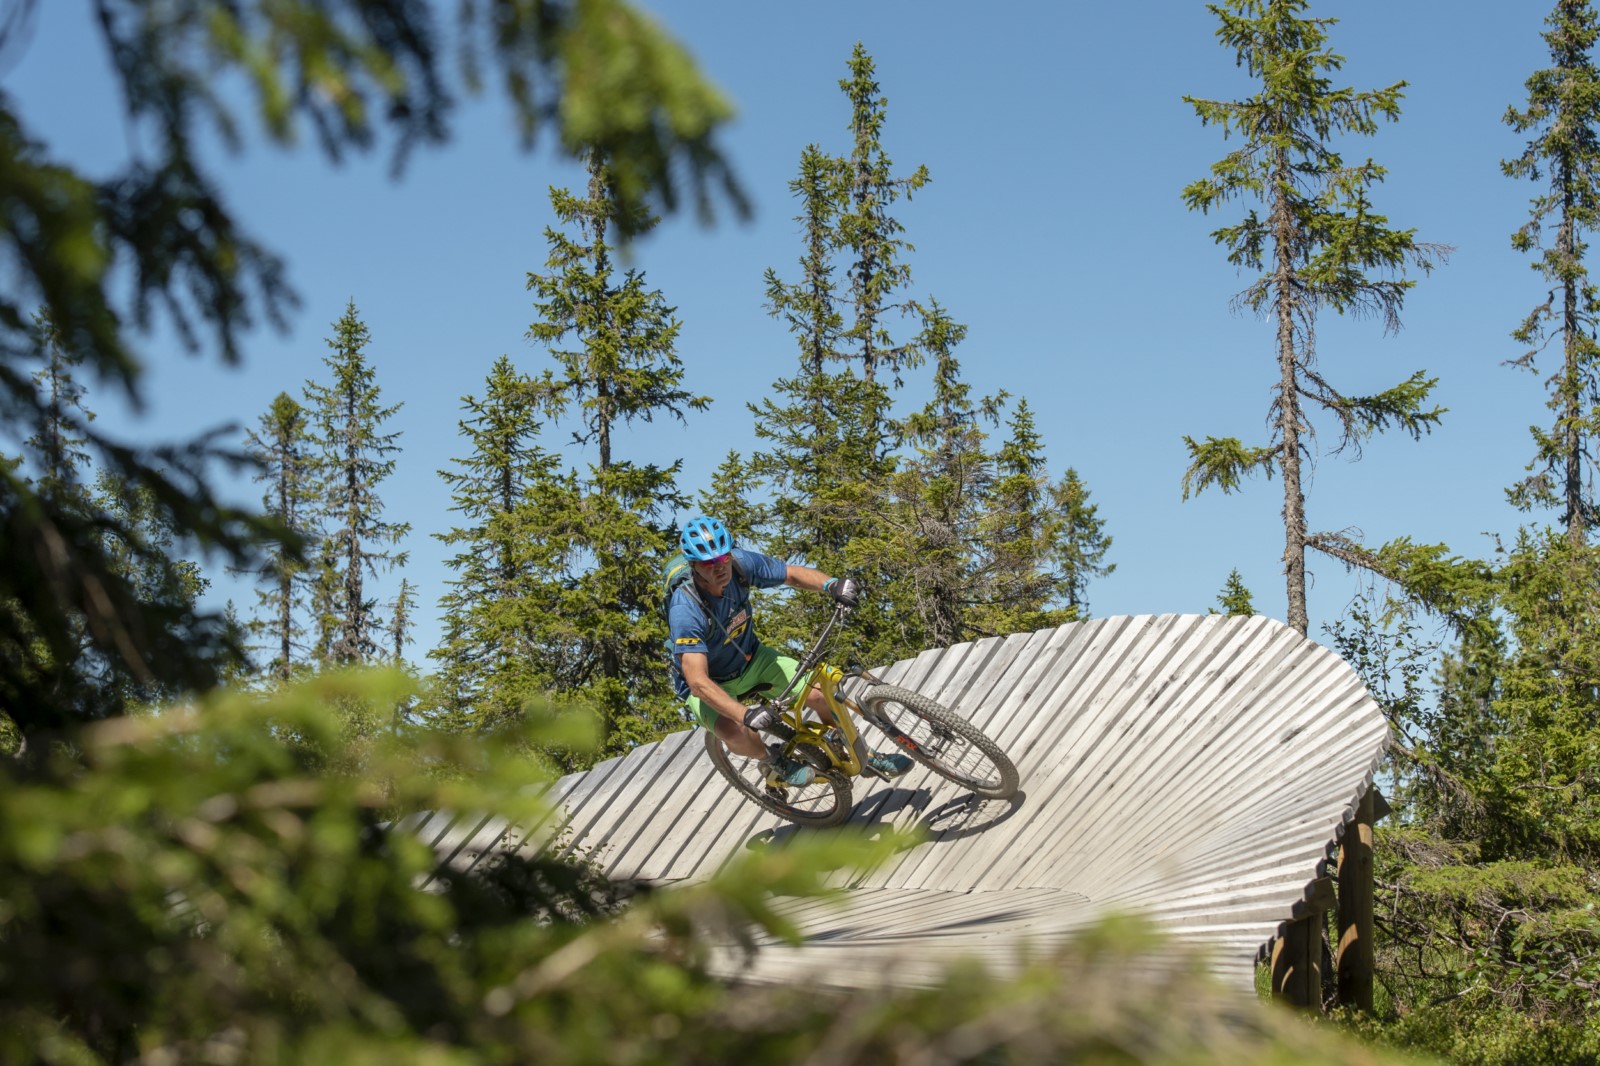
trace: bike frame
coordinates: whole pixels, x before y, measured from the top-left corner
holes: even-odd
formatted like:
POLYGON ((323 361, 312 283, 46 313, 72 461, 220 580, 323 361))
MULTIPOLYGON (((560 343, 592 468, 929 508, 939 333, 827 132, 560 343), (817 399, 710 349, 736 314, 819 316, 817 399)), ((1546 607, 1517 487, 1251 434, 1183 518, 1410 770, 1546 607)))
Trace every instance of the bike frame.
POLYGON ((818 769, 833 769, 851 777, 858 776, 863 768, 861 756, 866 746, 860 743, 854 717, 862 711, 856 702, 837 691, 846 678, 862 678, 874 684, 878 680, 861 669, 841 670, 823 661, 823 653, 850 610, 840 604, 815 643, 802 658, 788 686, 776 696, 764 701, 781 708, 780 720, 787 730, 769 730, 779 736, 786 731, 792 734, 784 738, 784 754, 798 756, 818 769), (842 745, 831 744, 826 735, 832 727, 820 720, 806 720, 807 698, 813 688, 819 692, 841 735, 842 745), (806 757, 812 751, 826 757, 826 765, 820 765, 817 759, 806 757))

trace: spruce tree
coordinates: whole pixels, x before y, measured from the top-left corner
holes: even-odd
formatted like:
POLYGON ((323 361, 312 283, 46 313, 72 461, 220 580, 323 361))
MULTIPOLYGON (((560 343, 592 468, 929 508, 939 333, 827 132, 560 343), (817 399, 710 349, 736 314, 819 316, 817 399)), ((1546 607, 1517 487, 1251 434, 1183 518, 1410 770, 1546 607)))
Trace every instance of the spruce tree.
POLYGON ((1088 617, 1087 586, 1093 578, 1106 576, 1115 571, 1115 565, 1104 562, 1113 540, 1106 532, 1096 504, 1089 503, 1090 493, 1075 469, 1069 468, 1061 480, 1051 487, 1051 498, 1061 523, 1053 539, 1051 555, 1058 576, 1060 595, 1071 618, 1076 620, 1088 617))
POLYGON ((268 485, 262 499, 264 513, 278 523, 288 538, 272 545, 254 574, 268 586, 257 590, 257 613, 245 629, 254 635, 266 638, 273 654, 265 670, 279 681, 290 678, 298 655, 303 653, 304 620, 310 577, 305 556, 307 549, 315 547, 319 538, 315 522, 320 508, 307 409, 287 393, 280 393, 260 420, 257 430, 247 431, 247 451, 259 466, 255 479, 268 485))
MULTIPOLYGON (((750 508, 745 490, 730 496, 740 477, 728 459, 718 471, 713 497, 703 499, 708 513, 722 515, 736 531, 742 526, 729 510, 743 510, 751 523, 749 540, 770 554, 834 571, 844 567, 843 550, 855 509, 823 499, 830 487, 840 482, 830 466, 836 459, 846 465, 858 456, 841 424, 851 413, 851 384, 839 368, 844 319, 835 258, 839 248, 838 219, 845 205, 845 163, 812 144, 802 150, 798 176, 789 182, 790 192, 801 204, 798 216, 802 245, 797 281, 786 283, 773 267, 764 272, 768 313, 782 320, 798 346, 797 374, 776 380, 771 390, 780 400, 769 397, 750 408, 755 418, 755 435, 767 445, 749 458, 749 478, 762 482, 773 498, 770 507, 750 508)), ((804 638, 813 616, 791 598, 777 597, 763 626, 767 639, 780 644, 804 638)))
POLYGON ((401 585, 391 609, 389 632, 391 653, 390 660, 396 667, 405 665, 404 647, 411 642, 412 617, 416 604, 415 589, 406 578, 402 578, 401 585))
POLYGON ((1317 366, 1313 326, 1320 310, 1378 314, 1387 330, 1397 329, 1404 296, 1416 282, 1401 276, 1409 263, 1427 273, 1446 250, 1418 243, 1412 230, 1396 230, 1372 206, 1370 192, 1387 171, 1370 160, 1349 166, 1336 147, 1349 137, 1374 135, 1380 120, 1397 120, 1404 81, 1372 92, 1335 87, 1329 75, 1342 67, 1343 57, 1328 49, 1326 29, 1337 20, 1303 17, 1307 0, 1232 0, 1207 6, 1219 18, 1218 38, 1260 87, 1258 94, 1239 102, 1186 98, 1204 125, 1215 125, 1243 142, 1182 192, 1189 209, 1208 213, 1235 199, 1259 202, 1241 221, 1212 233, 1237 269, 1261 272, 1237 298, 1240 304, 1274 321, 1277 377, 1269 412, 1271 439, 1266 446, 1247 446, 1237 438, 1184 439, 1192 459, 1183 479, 1184 497, 1213 485, 1231 493, 1243 477, 1258 472, 1283 477, 1287 622, 1302 634, 1307 630, 1305 559, 1307 547, 1330 549, 1346 560, 1363 553, 1340 536, 1308 532, 1302 465, 1311 455, 1310 414, 1318 409, 1333 416, 1340 430, 1339 450, 1359 447, 1370 435, 1395 425, 1417 438, 1437 422, 1443 410, 1426 405, 1435 380, 1420 372, 1375 395, 1349 395, 1336 389, 1317 366))
POLYGON ((771 518, 771 506, 752 498, 752 480, 749 466, 738 451, 731 449, 713 473, 710 483, 698 496, 698 511, 720 518, 734 534, 739 546, 764 552, 768 550, 762 538, 771 518))
POLYGON ((1588 246, 1584 236, 1600 225, 1600 185, 1595 176, 1600 163, 1600 76, 1591 53, 1600 35, 1600 24, 1590 0, 1560 0, 1545 22, 1551 28, 1543 34, 1553 64, 1528 78, 1526 109, 1509 108, 1504 121, 1519 133, 1535 131, 1521 155, 1501 164, 1506 176, 1546 182, 1545 191, 1532 200, 1529 220, 1511 236, 1514 249, 1524 253, 1540 253, 1531 266, 1551 286, 1546 300, 1532 310, 1512 336, 1528 349, 1514 362, 1533 371, 1537 354, 1551 346, 1560 354, 1560 367, 1548 378, 1555 423, 1549 429, 1532 428, 1537 453, 1528 468, 1533 474, 1510 489, 1510 499, 1525 510, 1537 505, 1557 507, 1567 536, 1577 546, 1598 519, 1593 487, 1594 441, 1600 427, 1595 398, 1600 387, 1600 348, 1594 337, 1600 310, 1600 295, 1584 261, 1588 246))
POLYGON ((37 483, 42 491, 63 494, 81 483, 79 472, 92 461, 85 447, 88 442, 84 429, 96 417, 84 404, 85 389, 74 373, 83 360, 67 344, 47 312, 41 311, 34 315, 34 343, 44 365, 33 374, 33 381, 43 401, 42 415, 33 434, 26 442, 33 452, 38 472, 37 483))
POLYGON ((895 312, 910 312, 915 306, 909 301, 896 302, 897 295, 911 285, 911 271, 903 256, 915 248, 903 237, 904 227, 889 211, 902 196, 908 200, 931 179, 925 166, 919 166, 908 177, 897 177, 881 140, 888 107, 876 78, 875 62, 858 41, 848 62, 850 77, 838 83, 851 105, 852 148, 845 166, 848 202, 838 221, 838 242, 853 255, 848 273, 854 306, 854 321, 843 337, 867 382, 874 382, 881 367, 898 379, 903 368, 919 366, 924 355, 915 344, 896 344, 888 328, 888 318, 895 312))
POLYGON ((93 470, 90 447, 105 443, 94 438, 95 413, 86 404, 87 391, 76 375, 83 358, 44 310, 34 316, 32 338, 40 368, 31 376, 40 398, 40 416, 25 443, 27 463, 5 464, 8 473, 25 467, 33 472, 32 487, 64 516, 68 514, 88 547, 104 569, 96 580, 100 601, 117 597, 142 619, 138 626, 120 630, 84 611, 68 608, 58 618, 58 640, 54 645, 35 634, 24 640, 36 677, 50 678, 53 699, 71 695, 73 712, 91 716, 114 714, 176 694, 189 686, 168 673, 165 662, 189 660, 209 682, 226 674, 242 653, 237 641, 225 635, 192 648, 186 622, 198 618, 198 597, 207 584, 195 562, 173 556, 179 547, 176 521, 150 484, 118 475, 115 463, 96 471, 91 484, 84 477, 93 470), (147 656, 127 654, 141 644, 147 656))
POLYGON ((800 344, 802 373, 818 377, 841 355, 840 342, 844 329, 834 259, 839 243, 837 221, 845 201, 844 162, 827 154, 813 143, 802 152, 799 176, 788 184, 792 195, 801 201, 801 214, 795 218, 801 227, 803 253, 799 260, 800 277, 793 283, 785 282, 772 267, 764 275, 770 315, 783 319, 800 344))
POLYGON ((436 723, 452 730, 486 730, 519 716, 526 703, 547 688, 552 678, 541 649, 532 642, 542 614, 554 608, 544 575, 528 546, 534 531, 532 516, 534 488, 548 477, 553 458, 537 444, 541 427, 533 384, 502 355, 491 368, 482 399, 469 396, 462 400, 467 416, 458 423, 468 453, 439 474, 452 491, 452 509, 463 523, 436 538, 458 550, 447 562, 454 574, 439 605, 448 625, 441 645, 428 653, 437 663, 441 705, 433 710, 436 723))
POLYGON ((950 646, 974 635, 968 614, 984 597, 985 578, 976 568, 984 505, 995 473, 981 422, 997 422, 1002 396, 973 401, 954 352, 968 332, 935 301, 928 308, 918 347, 932 356, 933 393, 925 407, 906 418, 901 427, 904 439, 915 451, 890 478, 890 499, 878 521, 855 550, 874 573, 885 575, 885 587, 875 590, 877 602, 894 607, 878 626, 885 639, 863 650, 868 661, 883 662, 913 655, 926 648, 950 646))
POLYGON ((1032 410, 1025 397, 1020 399, 1007 420, 1008 436, 993 456, 993 475, 982 508, 976 565, 982 599, 969 616, 976 634, 999 635, 1045 628, 1071 619, 1048 604, 1057 597, 1059 585, 1050 557, 1064 522, 1053 506, 1046 469, 1047 461, 1032 410))
MULTIPOLYGON (((200 595, 210 586, 196 561, 180 557, 179 531, 148 488, 103 471, 97 476, 91 503, 96 513, 105 517, 102 547, 114 570, 134 593, 144 611, 155 617, 179 617, 195 614, 200 595)), ((146 665, 131 666, 87 649, 79 665, 98 677, 123 708, 172 699, 181 693, 182 686, 172 684, 146 665)), ((239 657, 236 627, 229 623, 231 643, 213 652, 212 668, 220 678, 239 657)), ((178 647, 170 645, 160 649, 172 655, 181 654, 178 647)))
MULTIPOLYGON (((611 232, 621 227, 621 211, 605 161, 593 153, 586 197, 552 188, 551 206, 573 235, 547 228, 549 272, 527 277, 540 318, 530 326, 529 337, 547 348, 556 364, 535 382, 540 413, 554 422, 567 418, 575 445, 594 449, 586 471, 544 480, 532 499, 530 536, 535 565, 547 575, 544 594, 553 600, 533 638, 550 658, 555 692, 599 710, 602 754, 614 754, 659 736, 680 722, 670 699, 662 643, 666 631, 659 617, 659 570, 676 539, 671 516, 688 503, 676 485, 681 460, 666 466, 637 463, 617 456, 617 430, 630 423, 706 409, 710 401, 685 389, 683 367, 673 348, 681 325, 659 291, 650 289, 639 269, 620 271, 613 261, 611 232)), ((645 233, 656 220, 636 216, 626 228, 645 233)))
POLYGON ((1238 570, 1233 568, 1216 598, 1221 611, 1213 609, 1208 613, 1219 614, 1229 617, 1248 617, 1256 614, 1251 594, 1245 585, 1238 570))
POLYGON ((331 602, 322 602, 322 620, 327 660, 340 664, 373 661, 380 656, 383 621, 375 610, 376 600, 365 583, 383 569, 404 565, 406 553, 391 550, 409 532, 410 524, 385 521, 379 487, 395 468, 398 432, 384 432, 384 425, 401 406, 383 406, 375 369, 365 353, 371 337, 352 300, 333 326, 334 334, 327 342, 332 354, 323 358, 332 378, 327 384, 307 381, 305 393, 310 410, 319 484, 324 505, 323 571, 318 577, 325 597, 332 593, 331 602), (335 573, 337 590, 331 587, 335 573))
MULTIPOLYGON (((31 487, 49 504, 93 525, 96 510, 82 476, 92 462, 86 446, 87 428, 96 416, 83 402, 87 391, 74 374, 80 362, 45 310, 35 313, 30 340, 40 366, 31 376, 40 401, 34 432, 25 441, 26 457, 0 457, 7 474, 29 472, 31 487)), ((95 647, 80 612, 70 611, 61 620, 59 641, 52 650, 18 615, 14 616, 19 627, 17 643, 27 649, 24 657, 37 658, 32 670, 37 674, 88 677, 95 672, 80 664, 86 655, 95 647)), ((50 683, 58 692, 69 686, 64 680, 50 683)), ((108 697, 98 696, 87 697, 91 704, 108 697)), ((101 674, 111 660, 103 656, 101 674)))
MULTIPOLYGON (((873 409, 882 409, 877 389, 864 388, 841 368, 844 313, 836 259, 839 249, 838 221, 846 201, 845 162, 812 144, 801 153, 798 176, 789 182, 790 193, 799 201, 798 223, 802 242, 797 281, 786 282, 773 267, 765 271, 767 310, 782 321, 797 343, 798 369, 793 376, 778 378, 770 391, 776 395, 751 406, 756 436, 764 445, 750 457, 749 474, 767 489, 772 501, 753 537, 768 554, 838 573, 846 568, 844 549, 858 520, 860 497, 839 497, 858 483, 852 469, 872 451, 851 423, 869 398, 873 409)), ((766 639, 780 646, 806 638, 816 617, 800 597, 773 597, 762 626, 766 639)), ((719 474, 727 486, 737 477, 725 464, 719 474)), ((722 514, 718 503, 708 513, 722 514)))
MULTIPOLYGON (((684 200, 709 210, 712 192, 742 211, 743 202, 716 139, 732 108, 656 21, 629 3, 460 4, 460 48, 445 48, 434 5, 409 0, 318 0, 315 4, 113 0, 94 5, 98 45, 82 55, 86 78, 104 74, 110 91, 74 105, 126 125, 128 151, 82 172, 66 162, 49 129, 19 112, 8 92, 0 100, 0 256, 9 268, 0 301, 0 420, 23 440, 50 421, 49 402, 31 380, 30 307, 43 304, 69 350, 82 357, 86 380, 108 384, 132 412, 142 405, 143 343, 157 326, 192 353, 208 352, 225 365, 239 361, 248 331, 263 323, 281 325, 294 304, 282 261, 243 226, 219 192, 206 132, 220 132, 231 149, 252 143, 283 147, 310 137, 328 159, 389 147, 397 174, 415 149, 448 143, 461 98, 488 83, 498 86, 525 143, 543 130, 566 156, 597 143, 614 153, 622 199, 673 208, 684 200)), ((58 665, 86 638, 103 654, 192 689, 214 685, 216 654, 232 645, 226 620, 209 613, 148 615, 100 554, 99 522, 38 490, 27 462, 0 470, 0 706, 24 708, 19 726, 48 728, 110 712, 58 665)), ((271 522, 226 502, 208 487, 214 460, 230 460, 235 449, 209 434, 171 446, 131 445, 87 432, 83 449, 120 480, 149 488, 175 529, 239 569, 252 569, 274 538, 271 522)), ((5 3, 0 40, 12 59, 39 3, 5 3)))
MULTIPOLYGON (((871 654, 867 649, 896 646, 885 627, 900 607, 891 600, 890 578, 853 546, 882 541, 881 517, 889 505, 889 479, 897 464, 891 393, 904 369, 920 365, 924 356, 915 339, 897 341, 890 329, 897 315, 920 317, 922 309, 906 295, 912 276, 904 254, 912 250, 891 207, 928 182, 927 168, 919 167, 908 177, 897 177, 881 142, 888 107, 876 80, 873 60, 858 42, 839 85, 850 105, 851 148, 847 156, 828 156, 813 145, 802 154, 799 176, 789 186, 801 203, 802 251, 799 280, 787 283, 767 271, 769 311, 783 319, 797 343, 800 364, 794 376, 777 380, 771 397, 755 408, 757 437, 766 443, 750 464, 774 498, 772 522, 766 540, 775 555, 862 580, 869 594, 841 640, 840 655, 871 654), (838 282, 841 266, 849 287, 846 295, 838 282)), ((774 605, 762 627, 778 643, 808 640, 824 616, 827 605, 808 597, 788 597, 774 605)))

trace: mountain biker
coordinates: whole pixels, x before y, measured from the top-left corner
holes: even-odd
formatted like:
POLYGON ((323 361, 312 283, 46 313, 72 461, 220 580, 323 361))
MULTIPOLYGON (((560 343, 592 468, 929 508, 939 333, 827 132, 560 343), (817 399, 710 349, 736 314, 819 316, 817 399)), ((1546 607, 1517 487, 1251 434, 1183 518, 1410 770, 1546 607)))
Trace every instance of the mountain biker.
MULTIPOLYGON (((770 685, 774 694, 789 685, 798 663, 761 644, 755 632, 749 589, 784 586, 823 592, 847 608, 856 606, 861 590, 855 579, 830 577, 815 569, 787 564, 770 556, 738 548, 725 525, 714 517, 698 516, 683 524, 679 545, 690 564, 692 580, 675 589, 667 606, 675 689, 697 721, 714 732, 735 753, 762 761, 790 786, 803 787, 814 779, 814 769, 798 760, 782 756, 779 744, 768 748, 759 734, 775 722, 779 712, 767 706, 746 707, 744 702, 756 689, 770 685)), ((866 766, 883 778, 899 776, 912 766, 906 755, 869 753, 866 766)), ((806 703, 826 724, 836 724, 819 690, 812 688, 806 703)))

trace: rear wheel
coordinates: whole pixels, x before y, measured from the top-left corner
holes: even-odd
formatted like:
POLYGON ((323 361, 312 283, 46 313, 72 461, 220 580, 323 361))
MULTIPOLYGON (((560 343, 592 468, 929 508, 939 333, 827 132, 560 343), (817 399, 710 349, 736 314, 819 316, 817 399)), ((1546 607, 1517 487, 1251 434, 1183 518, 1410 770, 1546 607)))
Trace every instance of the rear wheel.
POLYGON ((851 780, 836 771, 818 771, 812 783, 803 787, 772 787, 766 783, 764 769, 758 761, 731 752, 712 730, 706 730, 706 748, 716 769, 734 788, 748 799, 767 810, 799 825, 817 828, 835 826, 845 821, 852 811, 851 780))
POLYGON ((921 693, 888 685, 870 687, 858 701, 864 718, 906 754, 939 775, 985 797, 1003 799, 1015 794, 1019 781, 1017 769, 1001 749, 970 722, 921 693))

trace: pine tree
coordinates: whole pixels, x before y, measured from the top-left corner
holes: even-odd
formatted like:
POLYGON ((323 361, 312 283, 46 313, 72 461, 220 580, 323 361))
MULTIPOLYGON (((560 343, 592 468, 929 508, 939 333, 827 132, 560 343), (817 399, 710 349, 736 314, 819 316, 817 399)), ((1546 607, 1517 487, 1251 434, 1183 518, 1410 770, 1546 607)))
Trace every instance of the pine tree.
POLYGON ((1583 543, 1599 514, 1593 492, 1594 440, 1600 428, 1595 398, 1600 387, 1600 348, 1594 337, 1600 310, 1600 294, 1583 261, 1588 246, 1583 238, 1600 224, 1600 184, 1594 175, 1600 164, 1600 76, 1591 53, 1600 35, 1600 23, 1589 0, 1560 0, 1546 21, 1551 28, 1542 35, 1549 48, 1552 65, 1527 79, 1528 103, 1525 110, 1508 109, 1504 121, 1519 133, 1536 132, 1519 157, 1501 163, 1506 176, 1548 181, 1546 191, 1532 200, 1529 221, 1512 235, 1513 248, 1523 253, 1542 252, 1531 267, 1552 286, 1546 301, 1533 309, 1512 336, 1528 348, 1515 364, 1534 370, 1536 355, 1554 340, 1562 363, 1549 380, 1555 423, 1550 429, 1532 428, 1537 453, 1527 469, 1536 472, 1509 490, 1512 501, 1525 510, 1537 505, 1559 507, 1567 536, 1575 545, 1583 543), (1544 235, 1552 231, 1553 240, 1545 246, 1544 235))
POLYGON ((280 393, 260 420, 258 429, 247 433, 247 450, 259 466, 255 480, 268 483, 262 502, 265 514, 277 522, 290 539, 273 545, 254 574, 269 586, 256 592, 258 613, 246 628, 249 633, 267 637, 274 654, 265 670, 280 682, 291 677, 298 652, 302 652, 305 627, 302 618, 307 599, 310 576, 305 558, 306 548, 315 546, 320 538, 314 523, 318 512, 317 488, 307 411, 288 393, 280 393))
POLYGON ((1337 535, 1308 533, 1301 463, 1311 455, 1310 412, 1319 409, 1335 417, 1341 433, 1338 449, 1358 448, 1370 435, 1395 425, 1417 438, 1438 422, 1443 410, 1426 405, 1435 380, 1420 371, 1390 389, 1370 396, 1347 395, 1334 388, 1317 367, 1313 325, 1320 309, 1378 314, 1388 330, 1397 329, 1404 296, 1416 282, 1400 276, 1408 263, 1428 272, 1447 249, 1418 243, 1412 230, 1395 230, 1373 209, 1368 194, 1387 172, 1371 160, 1348 166, 1334 145, 1345 137, 1374 135, 1380 120, 1397 120, 1404 82, 1366 93, 1333 86, 1329 74, 1340 69, 1344 59, 1326 47, 1326 29, 1337 20, 1302 17, 1307 0, 1232 0, 1208 6, 1221 22, 1217 37, 1262 89, 1242 102, 1185 98, 1205 125, 1220 125, 1225 137, 1237 132, 1244 143, 1212 167, 1212 175, 1184 188, 1188 208, 1208 213, 1234 199, 1258 200, 1265 213, 1251 209, 1240 223, 1213 231, 1236 268, 1262 272, 1237 298, 1242 305, 1275 321, 1277 378, 1269 414, 1273 437, 1267 446, 1246 446, 1237 438, 1184 439, 1192 460, 1183 480, 1184 497, 1214 486, 1231 493, 1249 473, 1281 474, 1283 482, 1284 556, 1289 625, 1304 634, 1307 628, 1305 557, 1307 546, 1330 550, 1347 561, 1364 553, 1337 535))
POLYGON ((383 432, 383 426, 401 406, 382 406, 375 371, 365 352, 371 337, 352 300, 333 326, 334 334, 327 342, 333 354, 323 357, 333 379, 326 385, 308 381, 305 386, 324 508, 326 535, 320 579, 325 597, 335 571, 340 583, 331 603, 322 603, 323 619, 336 619, 337 632, 326 632, 331 623, 323 621, 327 660, 338 663, 367 662, 378 658, 383 625, 365 581, 385 568, 404 565, 406 553, 389 550, 409 532, 410 524, 385 521, 379 486, 395 469, 398 432, 383 432))
POLYGON ((1218 595, 1217 602, 1221 610, 1212 609, 1209 613, 1220 614, 1229 617, 1250 617, 1256 614, 1251 594, 1244 584, 1239 572, 1236 568, 1231 570, 1225 583, 1218 595))
POLYGON ((451 730, 486 729, 519 716, 527 702, 550 686, 551 674, 532 638, 541 614, 554 608, 528 543, 533 536, 532 501, 535 487, 547 480, 554 459, 536 443, 541 426, 532 383, 501 355, 488 376, 482 400, 465 396, 462 406, 469 416, 458 423, 469 453, 439 474, 452 491, 452 507, 464 524, 435 537, 458 550, 447 562, 455 574, 439 604, 448 624, 443 642, 428 655, 438 663, 443 704, 433 713, 437 723, 451 730))
MULTIPOLYGON (((664 414, 684 421, 687 412, 705 410, 710 401, 683 388, 684 369, 673 348, 681 325, 659 291, 648 289, 644 275, 636 269, 617 272, 608 233, 620 225, 618 205, 604 159, 591 154, 587 195, 581 198, 553 188, 551 203, 562 223, 577 231, 575 237, 547 228, 549 273, 528 275, 539 318, 529 329, 530 338, 548 348, 557 366, 536 381, 541 414, 554 421, 570 415, 574 443, 595 449, 586 474, 544 480, 533 497, 531 536, 534 564, 546 574, 545 593, 553 601, 533 639, 549 654, 555 692, 598 709, 601 719, 601 754, 616 754, 680 724, 668 692, 662 650, 665 629, 659 618, 659 568, 676 540, 670 515, 688 504, 676 485, 681 461, 666 467, 623 460, 614 453, 618 428, 664 414)), ((645 233, 655 220, 634 217, 628 228, 645 233)))

